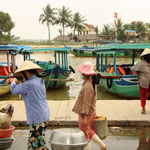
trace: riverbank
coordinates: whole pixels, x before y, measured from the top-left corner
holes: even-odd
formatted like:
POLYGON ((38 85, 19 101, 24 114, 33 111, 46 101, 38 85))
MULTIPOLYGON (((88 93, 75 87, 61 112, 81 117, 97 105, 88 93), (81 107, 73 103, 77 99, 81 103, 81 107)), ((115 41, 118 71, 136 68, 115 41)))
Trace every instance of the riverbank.
MULTIPOLYGON (((101 101, 97 101, 97 115, 106 116, 108 121, 108 125, 111 126, 150 126, 150 101, 147 101, 146 107, 147 113, 148 114, 141 114, 141 111, 140 100, 99 100, 101 101)), ((62 126, 78 126, 78 115, 72 112, 72 109, 74 105, 75 101, 76 100, 54 101, 50 100, 52 101, 48 101, 48 103, 50 110, 51 115, 49 123, 49 127, 62 126)), ((12 124, 17 127, 26 127, 26 116, 25 109, 23 101, 1 101, 0 106, 1 107, 3 107, 10 103, 15 107, 14 112, 12 120, 12 124)))

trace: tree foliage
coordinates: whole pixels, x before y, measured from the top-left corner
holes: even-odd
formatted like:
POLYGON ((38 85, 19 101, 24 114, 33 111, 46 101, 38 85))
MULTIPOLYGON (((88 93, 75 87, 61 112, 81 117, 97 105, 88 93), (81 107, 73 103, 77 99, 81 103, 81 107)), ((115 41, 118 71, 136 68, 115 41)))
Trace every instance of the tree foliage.
POLYGON ((75 32, 80 28, 80 30, 82 25, 83 27, 83 24, 86 20, 83 15, 82 17, 79 12, 78 12, 74 14, 72 19, 71 26, 73 29, 73 38, 75 36, 75 32))
POLYGON ((52 7, 48 4, 44 9, 43 7, 43 13, 40 15, 39 20, 42 24, 46 23, 48 30, 49 44, 51 40, 50 37, 50 25, 54 25, 54 24, 56 20, 55 14, 56 16, 55 8, 50 8, 52 7))
POLYGON ((72 13, 70 9, 63 6, 63 8, 58 10, 58 16, 56 22, 56 24, 58 24, 62 26, 63 36, 63 41, 64 43, 65 30, 66 26, 69 26, 67 25, 71 26, 72 13))
POLYGON ((15 26, 14 22, 12 22, 11 18, 8 13, 3 13, 5 12, 0 11, 0 42, 2 43, 6 41, 8 41, 12 39, 11 32, 11 31, 15 26))

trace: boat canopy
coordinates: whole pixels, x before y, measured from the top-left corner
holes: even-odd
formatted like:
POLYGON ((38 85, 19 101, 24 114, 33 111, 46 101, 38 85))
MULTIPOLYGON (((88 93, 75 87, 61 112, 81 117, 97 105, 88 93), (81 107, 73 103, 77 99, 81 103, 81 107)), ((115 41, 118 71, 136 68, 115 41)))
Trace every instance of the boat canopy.
POLYGON ((70 50, 66 48, 43 48, 41 49, 29 49, 23 50, 23 53, 29 53, 38 52, 42 52, 53 51, 56 52, 54 51, 59 52, 66 52, 70 50))
POLYGON ((138 51, 139 50, 140 51, 145 49, 146 48, 150 48, 150 43, 145 43, 141 44, 117 44, 113 45, 115 44, 109 45, 102 45, 95 48, 95 52, 102 51, 110 51, 108 50, 117 51, 123 51, 130 50, 134 50, 138 51))
POLYGON ((13 44, 8 44, 8 45, 13 47, 17 47, 18 52, 21 52, 23 50, 28 50, 32 48, 29 46, 25 46, 13 44))
POLYGON ((0 51, 7 51, 5 50, 17 51, 17 47, 10 46, 6 45, 0 45, 0 51))
POLYGON ((0 52, 4 53, 13 54, 11 55, 16 55, 17 53, 17 47, 10 46, 6 45, 0 45, 0 52))
POLYGON ((68 59, 67 55, 69 50, 68 48, 43 48, 39 49, 30 49, 24 50, 21 52, 24 56, 24 60, 28 59, 29 60, 36 61, 32 59, 31 58, 32 53, 37 52, 49 52, 47 51, 52 52, 54 52, 55 63, 57 64, 64 65, 67 69, 68 67, 68 59))

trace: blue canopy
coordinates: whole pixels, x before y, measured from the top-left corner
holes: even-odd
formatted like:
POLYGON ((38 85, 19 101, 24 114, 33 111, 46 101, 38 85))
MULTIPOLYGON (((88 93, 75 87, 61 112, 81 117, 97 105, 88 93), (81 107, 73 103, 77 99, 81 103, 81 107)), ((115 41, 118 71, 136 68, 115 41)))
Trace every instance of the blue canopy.
POLYGON ((29 46, 24 46, 13 44, 7 44, 14 47, 17 47, 19 53, 21 50, 30 50, 32 48, 29 46))

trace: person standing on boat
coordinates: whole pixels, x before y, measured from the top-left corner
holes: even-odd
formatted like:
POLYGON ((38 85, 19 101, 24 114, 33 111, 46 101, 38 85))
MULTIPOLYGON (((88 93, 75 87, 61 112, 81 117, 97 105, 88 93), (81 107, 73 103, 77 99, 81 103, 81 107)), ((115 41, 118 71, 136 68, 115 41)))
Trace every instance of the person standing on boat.
POLYGON ((22 63, 22 65, 15 71, 14 75, 17 76, 21 76, 24 80, 24 82, 18 84, 18 80, 15 78, 11 78, 6 81, 7 84, 11 84, 11 92, 14 94, 20 94, 23 98, 26 110, 27 120, 27 124, 29 124, 29 128, 28 145, 28 150, 49 150, 46 146, 45 140, 44 138, 47 125, 50 115, 48 104, 46 98, 46 93, 45 84, 43 80, 37 77, 36 78, 36 74, 43 71, 43 68, 30 61, 27 60, 22 63))
POLYGON ((150 49, 146 48, 141 54, 140 56, 141 60, 135 65, 131 68, 132 72, 135 74, 139 81, 140 95, 141 105, 142 109, 141 113, 144 114, 146 114, 146 110, 145 108, 147 97, 148 92, 150 96, 150 49))
POLYGON ((87 140, 88 140, 88 145, 87 143, 86 149, 90 150, 91 148, 91 144, 90 140, 94 141, 99 147, 102 150, 106 150, 106 146, 102 141, 96 134, 92 128, 92 125, 94 121, 96 115, 96 111, 95 109, 97 94, 96 80, 95 78, 91 78, 97 73, 94 71, 93 72, 93 67, 91 63, 89 62, 84 62, 77 70, 80 74, 81 72, 81 77, 83 78, 84 82, 83 82, 81 90, 79 94, 76 102, 72 110, 74 112, 78 114, 79 116, 79 129, 84 132, 85 135, 87 140))

